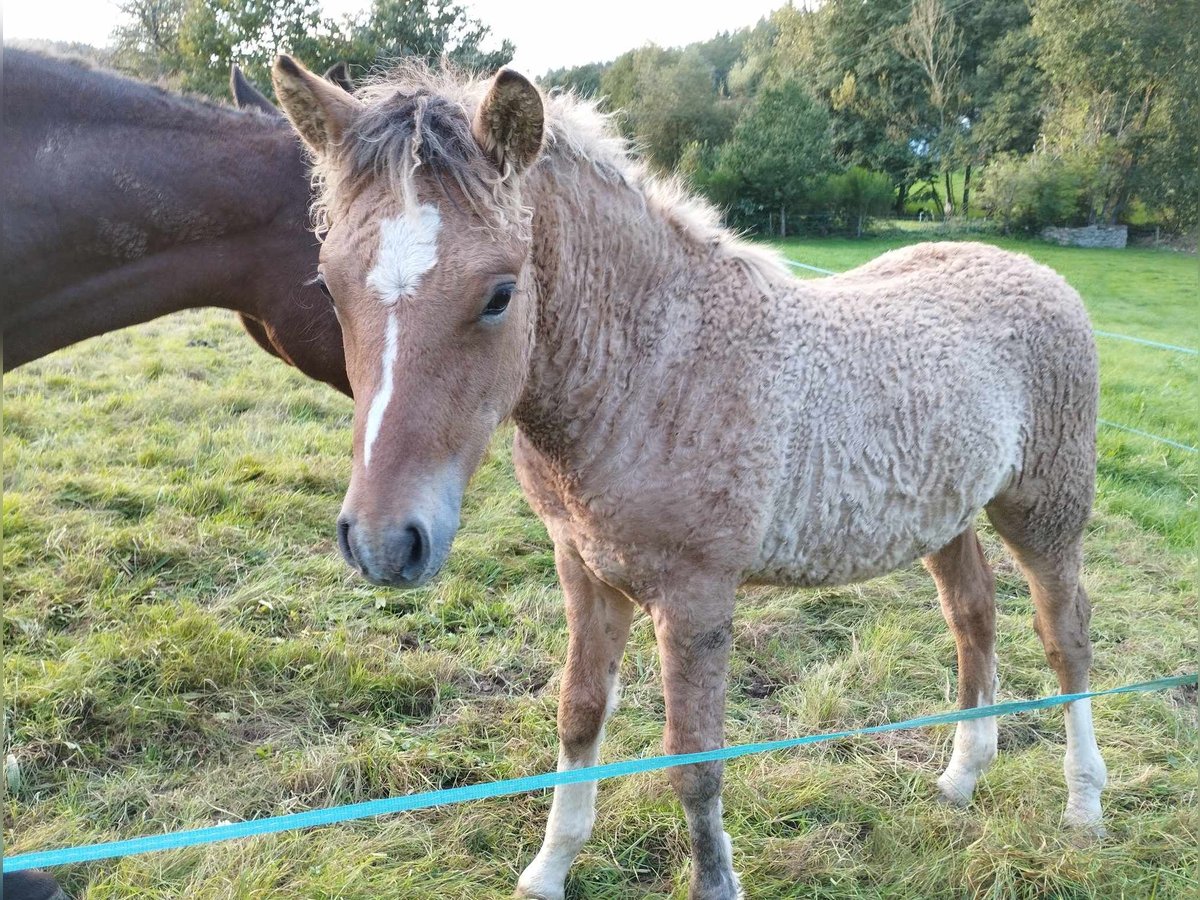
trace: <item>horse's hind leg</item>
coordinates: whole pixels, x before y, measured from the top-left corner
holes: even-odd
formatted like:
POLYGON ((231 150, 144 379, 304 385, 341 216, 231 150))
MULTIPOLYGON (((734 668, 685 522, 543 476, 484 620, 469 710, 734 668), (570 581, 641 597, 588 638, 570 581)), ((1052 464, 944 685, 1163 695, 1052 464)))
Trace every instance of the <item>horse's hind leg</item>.
MULTIPOLYGON (((940 550, 924 558, 923 562, 937 584, 942 611, 956 641, 958 661, 958 704, 963 709, 991 705, 995 698, 996 674, 995 645, 995 593, 993 577, 973 528, 969 528, 940 550)), ((970 800, 978 779, 995 757, 997 748, 997 725, 994 717, 959 722, 957 726, 950 763, 938 782, 943 798, 957 805, 966 805, 970 800)))
MULTIPOLYGON (((1034 625, 1063 693, 1087 692, 1092 652, 1089 630, 1091 607, 1089 599, 1080 582, 1083 527, 1090 504, 1090 489, 1070 503, 1029 502, 1023 499, 999 498, 988 507, 989 517, 1028 579, 1035 611, 1034 625)), ((1064 768, 1068 789, 1068 800, 1064 818, 1070 826, 1097 827, 1102 819, 1100 793, 1106 783, 1106 770, 1097 745, 1092 722, 1090 699, 1068 704, 1065 710, 1067 747, 1064 768)))

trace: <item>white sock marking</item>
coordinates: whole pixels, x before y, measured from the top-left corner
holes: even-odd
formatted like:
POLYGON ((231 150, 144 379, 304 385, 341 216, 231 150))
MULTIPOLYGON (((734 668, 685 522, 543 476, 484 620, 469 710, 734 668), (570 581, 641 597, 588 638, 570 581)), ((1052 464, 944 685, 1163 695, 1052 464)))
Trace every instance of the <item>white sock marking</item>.
MULTIPOLYGON (((593 781, 556 787, 543 843, 536 857, 523 872, 518 882, 518 893, 547 900, 561 900, 565 892, 565 880, 570 867, 581 848, 590 836, 594 820, 597 783, 593 781)), ((562 771, 595 765, 598 759, 599 739, 590 751, 581 758, 573 760, 568 759, 560 752, 558 769, 562 771)))
POLYGON ((388 311, 385 343, 381 365, 379 386, 370 406, 365 427, 364 446, 364 464, 368 469, 370 464, 372 449, 380 431, 384 414, 393 394, 394 382, 394 371, 398 348, 398 334, 399 328, 397 314, 393 311, 388 311))
POLYGON ((437 239, 441 224, 438 209, 428 203, 406 211, 402 216, 385 219, 380 224, 380 241, 374 266, 367 276, 367 283, 377 291, 383 303, 390 305, 415 292, 423 275, 437 263, 437 239))
MULTIPOLYGON (((955 805, 966 805, 970 800, 978 779, 994 759, 997 751, 997 725, 995 716, 961 722, 957 724, 950 762, 938 783, 944 797, 955 805)), ((976 706, 992 705, 994 693, 980 692, 976 706)))
MULTIPOLYGON (((380 224, 380 241, 375 264, 368 274, 367 283, 378 292, 381 302, 389 306, 414 293, 421 279, 437 262, 437 240, 440 229, 440 216, 436 207, 426 204, 411 209, 401 216, 385 219, 380 224)), ((369 468, 373 446, 379 434, 384 414, 392 398, 398 345, 399 322, 395 311, 389 311, 378 387, 369 409, 364 436, 364 465, 369 468)))
POLYGON ((1067 749, 1064 761, 1064 771, 1068 788, 1068 798, 1065 820, 1069 825, 1078 826, 1097 825, 1102 819, 1100 794, 1107 781, 1106 769, 1098 749, 1093 726, 1090 699, 1068 704, 1065 711, 1067 749))
MULTIPOLYGON (((536 857, 523 872, 518 882, 518 895, 542 898, 546 900, 560 900, 564 897, 566 876, 573 861, 590 836, 594 822, 597 783, 593 781, 556 787, 543 843, 536 857)), ((560 748, 558 769, 562 771, 597 765, 604 730, 603 725, 596 739, 578 758, 570 760, 560 748)), ((618 702, 618 685, 615 677, 610 685, 604 718, 610 716, 618 702)))

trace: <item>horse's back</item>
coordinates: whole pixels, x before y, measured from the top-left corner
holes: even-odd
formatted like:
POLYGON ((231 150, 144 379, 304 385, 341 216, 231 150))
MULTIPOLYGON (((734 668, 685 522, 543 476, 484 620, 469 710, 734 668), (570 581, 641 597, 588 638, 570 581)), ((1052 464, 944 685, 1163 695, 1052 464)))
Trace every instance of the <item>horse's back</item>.
POLYGON ((783 413, 776 421, 779 462, 773 508, 753 577, 811 584, 851 581, 883 574, 954 539, 993 498, 1029 481, 1094 468, 1096 361, 1090 326, 1078 295, 1055 272, 1023 256, 980 244, 926 244, 895 251, 839 277, 803 283, 786 302, 793 352, 773 400, 783 413))

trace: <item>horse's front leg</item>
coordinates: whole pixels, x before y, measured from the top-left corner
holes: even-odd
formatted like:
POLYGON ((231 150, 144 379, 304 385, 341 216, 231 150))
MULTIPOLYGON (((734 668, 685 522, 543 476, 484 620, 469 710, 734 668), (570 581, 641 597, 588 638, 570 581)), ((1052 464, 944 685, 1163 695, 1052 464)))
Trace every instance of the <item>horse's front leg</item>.
MULTIPOLYGON (((556 564, 565 599, 569 641, 567 661, 560 691, 558 725, 560 743, 558 767, 560 771, 596 765, 605 721, 615 707, 619 666, 636 606, 623 595, 594 577, 572 549, 556 545, 556 564)), ((538 854, 519 878, 517 896, 558 900, 564 897, 565 879, 570 865, 592 832, 597 787, 595 781, 556 787, 544 841, 538 854)))
MULTIPOLYGON (((732 636, 733 587, 714 593, 710 585, 703 587, 696 599, 652 608, 661 663, 666 709, 665 749, 668 754, 701 752, 722 747, 728 662, 732 636)), ((733 869, 731 842, 722 825, 721 789, 723 762, 710 762, 668 769, 669 778, 683 806, 691 842, 692 866, 689 890, 689 900, 732 900, 741 896, 739 880, 733 869)))

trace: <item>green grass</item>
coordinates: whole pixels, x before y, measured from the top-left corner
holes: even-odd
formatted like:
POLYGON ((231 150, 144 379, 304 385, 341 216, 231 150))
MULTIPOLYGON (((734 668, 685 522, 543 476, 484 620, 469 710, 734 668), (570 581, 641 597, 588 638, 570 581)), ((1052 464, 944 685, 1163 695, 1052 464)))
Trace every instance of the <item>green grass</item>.
MULTIPOLYGON (((127 837, 552 770, 556 756, 554 712, 566 634, 549 541, 514 483, 505 431, 469 490, 462 531, 444 576, 423 590, 397 594, 354 579, 330 539, 348 474, 349 402, 262 355, 226 313, 185 313, 80 345, 7 376, 4 387, 5 687, 12 758, 4 834, 7 853, 127 837)), ((1000 723, 1001 755, 967 811, 936 804, 934 780, 949 755, 950 727, 856 739, 736 762, 728 768, 724 803, 748 897, 1190 897, 1197 866, 1195 691, 1103 699, 1096 708, 1097 730, 1109 767, 1108 837, 1090 842, 1062 832, 1062 712, 1017 715, 1000 723)), ((549 797, 530 795, 199 848, 69 867, 59 874, 89 900, 117 898, 505 898, 539 843, 549 797)), ((952 696, 954 651, 929 580, 917 565, 867 584, 814 591, 747 590, 736 619, 727 739, 741 743, 880 722, 946 709, 952 696)), ((1196 669, 1196 456, 1104 429, 1098 505, 1087 543, 1086 583, 1095 601, 1096 686, 1105 687, 1196 669)), ((572 898, 685 897, 687 832, 664 777, 652 773, 602 785, 597 830, 568 883, 572 898)), ((1005 241, 1056 267, 1083 292, 1098 327, 1196 346, 1196 258, 1151 251, 1081 251, 1005 241)), ((1196 444, 1196 358, 1103 341, 1104 416, 1196 444)), ((1034 633, 1026 587, 989 530, 982 535, 998 576, 1002 700, 1055 692, 1034 633)), ((639 621, 623 669, 624 695, 602 755, 609 760, 659 752, 663 710, 651 629, 639 621)), ((903 241, 787 242, 794 259, 844 269, 903 241)))

